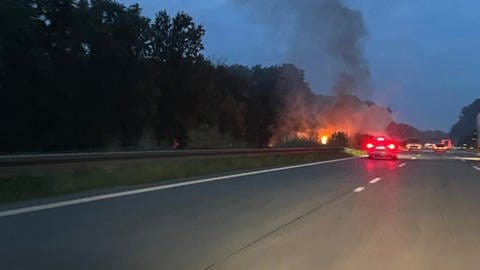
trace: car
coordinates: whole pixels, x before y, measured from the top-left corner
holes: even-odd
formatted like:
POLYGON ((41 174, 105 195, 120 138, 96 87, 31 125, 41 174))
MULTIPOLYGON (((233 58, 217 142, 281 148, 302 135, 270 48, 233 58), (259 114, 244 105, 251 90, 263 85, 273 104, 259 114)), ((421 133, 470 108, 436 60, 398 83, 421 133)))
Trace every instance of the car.
POLYGON ((450 139, 442 139, 440 143, 445 145, 447 149, 447 150, 452 148, 453 146, 452 140, 450 139))
POLYGON ((378 136, 372 138, 368 140, 364 143, 364 147, 368 155, 369 159, 385 158, 390 159, 394 159, 394 160, 398 158, 399 147, 397 142, 389 138, 382 136, 378 136))
POLYGON ((423 147, 425 149, 433 149, 433 144, 431 143, 425 143, 423 147))
POLYGON ((417 151, 422 149, 422 145, 419 143, 407 143, 406 146, 407 150, 410 151, 417 151))
POLYGON ((448 148, 448 146, 442 143, 438 143, 433 145, 433 151, 437 153, 443 153, 447 152, 448 148))

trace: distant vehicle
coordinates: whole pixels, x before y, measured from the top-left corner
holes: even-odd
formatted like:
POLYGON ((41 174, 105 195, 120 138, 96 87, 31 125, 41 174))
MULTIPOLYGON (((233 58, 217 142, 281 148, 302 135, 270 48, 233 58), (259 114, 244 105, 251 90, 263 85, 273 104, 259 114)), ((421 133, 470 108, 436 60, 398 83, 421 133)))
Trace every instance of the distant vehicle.
POLYGON ((407 150, 410 151, 417 151, 422 149, 422 145, 419 143, 407 143, 406 146, 407 150))
POLYGON ((434 144, 433 147, 434 152, 440 153, 444 153, 447 152, 448 148, 447 145, 441 143, 439 144, 434 144))
POLYGON ((367 152, 370 159, 383 158, 394 159, 398 159, 397 155, 399 150, 399 147, 397 142, 389 138, 381 136, 378 136, 373 138, 366 141, 364 147, 367 152))
POLYGON ((433 144, 431 143, 425 143, 423 147, 425 149, 432 149, 433 148, 433 144))
POLYGON ((442 139, 441 142, 441 144, 443 144, 448 148, 446 149, 451 149, 453 146, 452 140, 448 139, 442 139))

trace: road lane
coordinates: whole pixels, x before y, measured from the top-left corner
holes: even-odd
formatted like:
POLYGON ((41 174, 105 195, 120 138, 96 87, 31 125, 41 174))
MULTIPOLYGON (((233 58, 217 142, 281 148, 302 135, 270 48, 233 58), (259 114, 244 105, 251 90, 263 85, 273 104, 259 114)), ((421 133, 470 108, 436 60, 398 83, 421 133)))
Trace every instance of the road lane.
POLYGON ((412 160, 407 154, 404 160, 394 161, 361 159, 252 176, 152 192, 0 218, 0 269, 202 269, 210 265, 212 269, 451 269, 457 264, 462 269, 472 269, 473 254, 480 254, 478 205, 480 200, 480 173, 472 168, 473 161, 461 162, 456 159, 429 153, 422 153, 423 159, 412 160), (365 188, 358 192, 352 192, 359 187, 365 188))
POLYGON ((398 161, 374 161, 362 159, 239 178, 221 182, 213 182, 129 196, 7 217, 0 218, 0 269, 200 269, 228 255, 312 210, 351 193, 354 188, 367 185, 372 178, 387 174, 397 167, 398 161))
POLYGON ((363 192, 345 197, 318 211, 272 236, 214 267, 216 269, 453 269, 478 269, 480 249, 480 216, 478 208, 480 204, 480 174, 465 163, 451 160, 431 160, 427 161, 414 161, 382 178, 381 182, 370 186, 363 192))
POLYGON ((266 173, 286 170, 304 167, 320 165, 348 160, 357 158, 355 157, 348 157, 348 158, 329 160, 317 162, 280 167, 236 173, 237 174, 230 174, 215 176, 188 181, 179 181, 175 183, 157 185, 148 187, 128 189, 123 191, 114 192, 82 197, 74 199, 67 199, 41 204, 35 204, 18 208, 14 207, 11 208, 7 207, 8 210, 0 211, 0 217, 10 216, 15 215, 33 212, 62 207, 74 205, 115 198, 119 197, 135 195, 143 193, 167 189, 176 188, 184 186, 199 184, 216 181, 222 181, 242 177, 266 173))

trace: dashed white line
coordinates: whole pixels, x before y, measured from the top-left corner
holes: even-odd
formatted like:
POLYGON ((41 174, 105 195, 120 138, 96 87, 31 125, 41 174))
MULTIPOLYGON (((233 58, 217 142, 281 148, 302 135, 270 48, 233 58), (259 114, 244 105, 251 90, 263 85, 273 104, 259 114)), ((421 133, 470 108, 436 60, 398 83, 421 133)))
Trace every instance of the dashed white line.
POLYGON ((331 160, 310 163, 290 166, 268 169, 254 171, 221 176, 202 179, 184 182, 137 189, 120 192, 106 194, 64 201, 15 209, 0 211, 0 217, 10 216, 43 210, 68 206, 86 203, 96 201, 132 195, 149 192, 173 188, 209 182, 218 181, 245 176, 255 175, 260 174, 279 171, 312 166, 356 159, 355 157, 352 158, 346 158, 331 160))
POLYGON ((402 167, 406 165, 406 163, 402 163, 398 165, 398 167, 402 167))
POLYGON ((378 177, 375 178, 369 181, 369 183, 373 184, 376 183, 382 179, 378 177))
POLYGON ((476 166, 473 166, 473 168, 479 171, 480 171, 480 167, 476 166))
POLYGON ((362 187, 358 187, 354 189, 353 192, 360 192, 364 190, 366 188, 362 187))

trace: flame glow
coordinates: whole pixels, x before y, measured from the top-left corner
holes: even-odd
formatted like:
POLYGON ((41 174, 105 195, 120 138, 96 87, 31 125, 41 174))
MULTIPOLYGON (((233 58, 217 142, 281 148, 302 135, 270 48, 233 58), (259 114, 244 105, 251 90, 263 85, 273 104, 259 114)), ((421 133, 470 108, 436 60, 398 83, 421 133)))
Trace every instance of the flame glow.
POLYGON ((328 144, 328 141, 334 133, 339 132, 346 134, 353 144, 358 143, 354 141, 357 135, 366 134, 377 136, 385 134, 385 129, 392 120, 392 115, 388 108, 375 105, 374 103, 365 102, 353 96, 340 96, 336 97, 316 96, 316 102, 308 102, 303 99, 301 95, 293 96, 286 110, 281 114, 272 139, 272 143, 289 141, 289 139, 296 138, 315 141, 321 144, 328 144))
POLYGON ((328 142, 328 136, 324 135, 321 137, 321 144, 326 145, 328 142))

